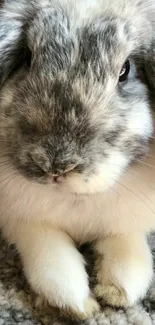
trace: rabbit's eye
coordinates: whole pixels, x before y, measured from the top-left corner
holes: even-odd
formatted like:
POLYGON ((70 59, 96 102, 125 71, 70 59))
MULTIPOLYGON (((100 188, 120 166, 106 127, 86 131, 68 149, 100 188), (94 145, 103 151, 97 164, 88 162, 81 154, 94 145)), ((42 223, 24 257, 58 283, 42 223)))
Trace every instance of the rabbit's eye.
POLYGON ((123 66, 119 76, 119 82, 122 82, 126 80, 128 75, 130 71, 130 61, 128 60, 126 60, 125 64, 123 66))

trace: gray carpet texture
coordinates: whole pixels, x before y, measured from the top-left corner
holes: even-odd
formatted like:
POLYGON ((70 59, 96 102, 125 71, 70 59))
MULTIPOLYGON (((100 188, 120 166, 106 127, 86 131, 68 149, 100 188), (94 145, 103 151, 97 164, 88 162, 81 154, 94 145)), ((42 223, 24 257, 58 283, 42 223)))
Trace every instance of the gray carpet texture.
MULTIPOLYGON (((33 293, 32 289, 29 286, 25 278, 19 256, 13 246, 9 247, 1 235, 0 238, 0 325, 16 325, 14 324, 23 325, 155 325, 155 278, 153 280, 148 293, 144 301, 126 310, 117 310, 103 305, 101 312, 93 318, 83 322, 70 321, 61 317, 49 307, 45 307, 41 302, 39 297, 33 293)), ((150 235, 150 243, 155 261, 155 234, 150 235)), ((89 269, 91 270, 91 250, 85 247, 84 253, 88 258, 89 269)))

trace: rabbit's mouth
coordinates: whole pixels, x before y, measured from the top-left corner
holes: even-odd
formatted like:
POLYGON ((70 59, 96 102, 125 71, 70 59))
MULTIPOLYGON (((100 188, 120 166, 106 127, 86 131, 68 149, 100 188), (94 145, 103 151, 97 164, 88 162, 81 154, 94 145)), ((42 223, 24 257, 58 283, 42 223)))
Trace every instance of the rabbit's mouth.
MULTIPOLYGON (((12 151, 11 157, 8 157, 10 166, 22 177, 26 179, 29 184, 37 183, 44 187, 50 188, 51 191, 55 190, 62 193, 89 194, 102 193, 108 190, 115 185, 119 178, 124 172, 132 161, 135 160, 135 151, 130 153, 130 146, 126 147, 123 152, 122 147, 111 148, 108 155, 99 155, 98 160, 94 154, 95 158, 88 162, 85 161, 77 155, 72 156, 71 158, 65 157, 67 159, 52 160, 52 163, 44 153, 43 149, 38 149, 34 150, 32 146, 26 150, 22 147, 18 146, 17 150, 12 151)), ((143 142, 141 138, 141 142, 138 141, 136 147, 136 154, 140 153, 145 155, 148 144, 148 140, 143 142)), ((130 139, 131 149, 134 147, 130 139)), ((0 166, 2 170, 2 163, 0 166)))
POLYGON ((74 172, 75 168, 77 167, 76 164, 72 164, 68 165, 65 169, 66 170, 63 170, 58 173, 50 173, 50 175, 54 183, 60 183, 64 181, 64 180, 67 176, 69 174, 72 172, 74 172))
MULTIPOLYGON (((82 164, 82 158, 81 160, 76 156, 68 163, 69 160, 65 160, 58 165, 48 165, 48 160, 44 161, 42 155, 42 160, 37 157, 35 161, 32 158, 32 150, 30 156, 24 150, 23 155, 15 155, 15 151, 11 156, 5 151, 1 151, 0 160, 1 177, 5 176, 7 169, 7 176, 2 180, 4 183, 13 178, 18 176, 28 186, 34 186, 39 187, 41 191, 47 190, 52 195, 53 192, 62 193, 66 196, 71 194, 80 195, 88 195, 105 192, 112 189, 119 179, 124 173, 132 161, 128 151, 128 155, 119 148, 112 148, 108 155, 95 160, 88 165, 82 164)), ((143 154, 146 154, 146 148, 149 146, 147 141, 143 143, 143 154)))

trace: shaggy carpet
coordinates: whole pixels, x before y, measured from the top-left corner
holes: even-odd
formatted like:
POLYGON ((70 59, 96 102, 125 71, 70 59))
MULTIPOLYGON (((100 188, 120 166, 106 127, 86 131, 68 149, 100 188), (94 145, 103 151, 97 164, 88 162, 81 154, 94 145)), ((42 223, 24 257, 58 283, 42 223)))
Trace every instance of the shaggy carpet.
MULTIPOLYGON (((149 291, 144 301, 126 310, 117 310, 104 306, 101 311, 96 317, 84 322, 78 322, 66 320, 58 316, 53 310, 42 305, 39 298, 31 290, 24 276, 21 263, 17 253, 13 246, 9 247, 0 235, 0 310, 0 325, 13 325, 17 324, 20 325, 155 325, 155 279, 153 280, 149 291)), ((150 243, 155 261, 155 235, 150 235, 150 243)), ((85 249, 87 258, 91 261, 91 252, 88 248, 85 249)), ((88 262, 88 266, 92 264, 88 262)))

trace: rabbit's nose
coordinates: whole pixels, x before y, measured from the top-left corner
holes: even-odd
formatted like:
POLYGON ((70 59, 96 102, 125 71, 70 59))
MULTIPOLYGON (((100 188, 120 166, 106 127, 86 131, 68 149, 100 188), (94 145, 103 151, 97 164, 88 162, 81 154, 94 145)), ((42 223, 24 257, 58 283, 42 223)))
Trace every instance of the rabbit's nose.
POLYGON ((68 175, 66 174, 68 174, 75 169, 76 165, 77 164, 68 164, 68 165, 62 168, 62 167, 53 168, 52 172, 49 174, 54 178, 52 179, 56 182, 63 180, 64 177, 68 175))

